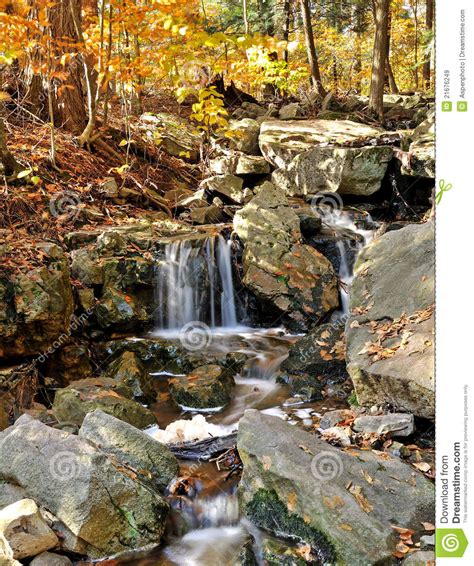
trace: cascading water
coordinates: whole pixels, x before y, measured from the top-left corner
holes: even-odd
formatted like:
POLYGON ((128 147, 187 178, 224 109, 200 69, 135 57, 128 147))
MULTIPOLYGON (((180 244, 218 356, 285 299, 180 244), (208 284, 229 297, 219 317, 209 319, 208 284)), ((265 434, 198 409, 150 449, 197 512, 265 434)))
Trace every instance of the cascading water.
POLYGON ((221 327, 232 328, 237 326, 237 317, 231 259, 231 243, 221 235, 196 240, 184 239, 164 244, 164 257, 157 266, 156 302, 160 306, 157 316, 157 325, 159 330, 179 330, 186 324, 192 322, 201 322, 209 324, 211 328, 221 327))

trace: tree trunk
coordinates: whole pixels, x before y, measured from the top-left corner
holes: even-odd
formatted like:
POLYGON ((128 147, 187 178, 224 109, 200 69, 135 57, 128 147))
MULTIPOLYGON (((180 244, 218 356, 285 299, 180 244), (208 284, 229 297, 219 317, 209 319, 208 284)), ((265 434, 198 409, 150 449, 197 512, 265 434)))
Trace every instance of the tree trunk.
POLYGON ((383 98, 384 88, 385 66, 387 58, 388 36, 388 17, 390 0, 374 0, 375 8, 375 32, 371 81, 369 101, 369 107, 381 120, 383 117, 383 98))
POLYGON ((8 149, 6 137, 6 130, 3 116, 0 113, 0 161, 3 166, 3 176, 8 177, 19 171, 21 168, 18 164, 15 159, 11 153, 8 149))
POLYGON ((308 60, 310 66, 312 83, 320 95, 324 97, 327 94, 323 86, 317 57, 311 20, 311 16, 309 4, 309 0, 300 0, 301 11, 303 20, 308 60))
POLYGON ((247 0, 242 0, 243 4, 243 17, 245 34, 248 35, 249 33, 249 28, 248 13, 247 0))
MULTIPOLYGON (((84 128, 86 119, 82 81, 82 68, 75 56, 63 69, 67 76, 62 82, 50 81, 54 94, 53 100, 55 125, 60 126, 79 135, 84 128)), ((51 34, 53 42, 61 42, 61 46, 56 49, 56 53, 72 53, 76 51, 74 45, 78 43, 79 38, 73 21, 72 10, 80 14, 81 8, 81 0, 67 0, 53 4, 50 10, 49 16, 51 27, 51 34)))
MULTIPOLYGON (((431 36, 433 28, 434 12, 434 0, 426 0, 426 32, 431 36)), ((423 77, 424 89, 429 90, 431 86, 431 57, 425 54, 425 61, 423 65, 423 77)))
POLYGON ((388 22, 388 27, 387 38, 387 49, 386 66, 386 70, 390 92, 394 94, 398 94, 399 92, 398 86, 397 86, 391 65, 390 60, 391 33, 391 12, 389 7, 388 22))

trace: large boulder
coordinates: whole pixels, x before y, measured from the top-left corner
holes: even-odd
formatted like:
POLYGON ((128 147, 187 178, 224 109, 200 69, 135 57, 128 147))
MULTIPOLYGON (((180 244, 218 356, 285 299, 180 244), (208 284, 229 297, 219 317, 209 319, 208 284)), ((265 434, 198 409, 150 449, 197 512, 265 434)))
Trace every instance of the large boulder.
POLYGON ((162 444, 136 428, 100 410, 96 410, 85 417, 79 433, 80 437, 87 439, 105 452, 114 456, 121 462, 134 469, 139 476, 152 482, 152 486, 162 493, 179 472, 179 466, 175 457, 166 445, 162 444))
POLYGON ((247 118, 240 120, 231 120, 228 129, 226 133, 226 137, 229 138, 229 146, 232 148, 247 154, 254 155, 259 155, 260 151, 258 141, 260 130, 260 124, 255 120, 247 118))
POLYGON ((311 247, 302 243, 299 219, 297 215, 290 207, 284 192, 270 183, 265 183, 259 188, 258 195, 234 215, 234 229, 244 244, 243 266, 244 270, 243 284, 254 293, 276 320, 282 317, 295 328, 303 329, 314 325, 328 312, 337 307, 338 303, 337 279, 330 263, 324 256, 311 247))
POLYGON ((434 293, 434 228, 432 222, 418 225, 411 225, 399 230, 387 233, 362 250, 355 265, 355 276, 351 292, 351 316, 347 322, 346 329, 348 370, 353 382, 359 403, 364 405, 387 404, 402 412, 409 412, 422 417, 434 418, 435 405, 434 388, 434 317, 433 313, 434 293))
POLYGON ((213 364, 207 364, 193 370, 192 372, 185 376, 176 377, 169 380, 169 389, 172 398, 179 406, 196 409, 217 409, 222 407, 229 403, 235 383, 232 374, 229 370, 213 364))
POLYGON ((151 411, 139 403, 133 400, 133 392, 127 385, 109 378, 90 378, 73 382, 67 387, 56 392, 52 410, 58 421, 75 425, 81 425, 85 416, 90 412, 99 409, 138 428, 143 429, 156 423, 156 419, 151 411))
POLYGON ((259 142, 262 153, 267 160, 278 169, 272 175, 272 181, 283 189, 290 195, 312 195, 322 192, 337 192, 345 194, 370 195, 379 189, 393 152, 392 148, 381 145, 374 145, 374 141, 381 137, 383 131, 361 124, 345 120, 315 120, 293 121, 265 121, 261 127, 259 142))
POLYGON ((35 257, 34 266, 21 268, 8 277, 0 276, 0 358, 10 358, 40 354, 52 347, 57 347, 57 341, 63 335, 67 335, 73 312, 73 299, 67 257, 59 246, 46 242, 40 242, 28 251, 35 257))
POLYGON ((139 128, 145 141, 157 145, 171 155, 194 162, 198 161, 200 153, 200 148, 202 141, 202 134, 184 118, 168 113, 145 113, 140 117, 139 128))
POLYGON ((301 539, 309 545, 318 563, 329 563, 344 566, 363 566, 389 563, 399 539, 392 525, 420 531, 422 521, 432 522, 434 514, 434 485, 405 462, 378 452, 353 449, 348 453, 326 443, 315 436, 289 424, 277 417, 265 415, 255 410, 248 410, 240 422, 237 447, 243 463, 243 474, 239 489, 242 511, 253 523, 275 535, 301 539))
POLYGON ((162 536, 169 507, 161 495, 139 481, 134 474, 110 458, 90 442, 72 434, 49 427, 24 414, 14 425, 0 434, 0 476, 9 479, 25 489, 28 496, 54 514, 76 535, 88 543, 91 555, 99 557, 151 544, 158 544, 162 536))
POLYGON ((105 374, 106 376, 119 382, 131 388, 134 396, 138 398, 145 397, 152 399, 156 398, 156 393, 153 386, 153 380, 149 373, 145 368, 135 352, 131 351, 123 351, 117 358, 113 360, 107 368, 105 374))

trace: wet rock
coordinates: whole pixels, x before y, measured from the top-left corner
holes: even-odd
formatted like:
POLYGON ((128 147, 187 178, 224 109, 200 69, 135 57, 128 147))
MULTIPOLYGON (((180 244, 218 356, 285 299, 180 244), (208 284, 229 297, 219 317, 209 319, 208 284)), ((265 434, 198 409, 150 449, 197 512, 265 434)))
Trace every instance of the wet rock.
POLYGON ((60 383, 65 386, 74 381, 91 377, 92 373, 92 366, 87 343, 76 340, 60 348, 47 357, 45 364, 45 368, 42 373, 54 378, 60 383))
POLYGON ((321 192, 337 192, 345 194, 370 195, 379 189, 393 152, 390 147, 369 145, 371 141, 381 136, 381 131, 362 124, 345 120, 315 120, 293 121, 268 121, 262 124, 259 142, 262 153, 267 160, 278 169, 273 173, 272 181, 290 195, 311 195, 321 192))
POLYGON ((300 214, 299 211, 296 211, 300 222, 300 228, 302 235, 306 238, 310 237, 319 232, 321 228, 322 223, 321 218, 313 214, 303 213, 300 214))
POLYGON ((415 432, 414 418, 412 414, 396 413, 386 414, 388 415, 374 416, 361 416, 354 419, 353 428, 356 432, 369 433, 373 433, 390 437, 402 437, 409 436, 415 432))
POLYGON ((228 130, 226 134, 230 141, 229 142, 230 147, 247 154, 254 155, 259 155, 260 153, 258 142, 258 139, 260 131, 260 124, 255 120, 247 118, 237 121, 230 121, 228 130))
POLYGON ((217 365, 208 364, 197 368, 187 375, 183 377, 177 377, 169 380, 169 387, 171 396, 178 405, 198 409, 219 408, 225 406, 231 399, 232 392, 234 385, 234 380, 231 372, 217 365))
POLYGON ((216 194, 233 203, 242 204, 244 196, 243 191, 243 180, 235 175, 216 175, 203 181, 200 186, 208 191, 212 194, 216 194))
POLYGON ((351 295, 351 318, 347 321, 346 330, 348 371, 352 379, 359 404, 364 405, 382 405, 387 404, 395 409, 428 418, 434 418, 434 385, 433 320, 432 307, 434 300, 434 232, 432 222, 408 226, 402 229, 387 233, 362 250, 357 261, 351 295), (376 334, 378 346, 374 345, 376 334), (390 337, 382 339, 389 332, 390 337))
POLYGON ((105 329, 114 328, 130 329, 136 326, 140 322, 149 322, 149 316, 146 310, 135 297, 112 288, 108 288, 104 293, 100 301, 95 308, 95 313, 97 320, 101 327, 105 329))
POLYGON ((15 559, 21 559, 34 556, 46 550, 56 547, 58 544, 58 538, 41 516, 37 504, 31 499, 22 499, 3 508, 0 512, 0 536, 6 543, 8 549, 11 550, 11 556, 15 559))
POLYGON ((241 154, 233 154, 214 159, 210 163, 210 170, 216 174, 223 175, 229 174, 246 176, 249 175, 268 175, 271 171, 270 165, 263 157, 241 154))
POLYGON ((405 566, 434 566, 435 562, 435 553, 432 551, 421 551, 412 553, 401 563, 405 566))
POLYGON ((130 351, 125 351, 109 365, 105 372, 106 376, 119 382, 127 386, 132 390, 134 397, 146 397, 150 399, 156 398, 156 393, 154 389, 152 379, 135 353, 130 351))
POLYGON ((345 364, 345 347, 344 326, 340 324, 323 324, 311 330, 311 331, 292 345, 289 350, 288 358, 281 363, 280 370, 290 376, 304 375, 330 379, 334 381, 344 380, 347 375, 345 364))
POLYGON ((287 424, 283 420, 263 414, 255 410, 248 410, 240 422, 237 447, 243 462, 243 473, 239 489, 242 511, 254 524, 275 535, 300 539, 309 544, 320 562, 364 566, 390 560, 397 540, 391 525, 396 524, 419 531, 421 521, 431 521, 434 514, 434 486, 421 474, 413 472, 413 468, 398 459, 387 458, 368 450, 357 451, 357 456, 347 453, 324 442, 314 435, 287 424), (365 481, 368 476, 373 482, 365 481))
POLYGON ((284 543, 285 542, 279 540, 266 538, 262 542, 262 556, 268 566, 305 566, 308 562, 297 552, 297 548, 284 543))
POLYGON ((46 242, 40 242, 30 251, 41 258, 41 266, 30 268, 26 266, 9 278, 0 278, 0 358, 7 358, 38 355, 50 348, 60 336, 68 331, 73 308, 73 298, 66 255, 59 246, 46 242))
POLYGON ((101 410, 140 429, 156 423, 153 413, 139 403, 132 400, 133 394, 132 390, 127 386, 114 380, 106 378, 86 379, 73 382, 67 387, 56 392, 52 410, 59 422, 81 425, 86 414, 97 409, 101 410))
POLYGON ((175 115, 166 113, 145 113, 140 118, 139 126, 145 141, 154 143, 171 155, 195 162, 199 159, 202 140, 202 136, 200 132, 185 119, 175 115))
POLYGON ((272 311, 276 321, 282 316, 295 328, 303 329, 313 325, 325 314, 337 306, 338 302, 337 280, 329 261, 313 248, 302 243, 298 217, 290 207, 285 194, 270 183, 266 183, 259 188, 258 194, 234 216, 234 230, 244 243, 243 266, 244 272, 243 284, 256 295, 266 309, 272 311))
POLYGON ((143 481, 150 481, 154 488, 161 492, 165 490, 168 484, 178 475, 179 467, 177 460, 168 447, 132 426, 107 414, 99 409, 86 415, 78 435, 88 440, 108 454, 112 455, 122 463, 132 468, 143 481))
POLYGON ((163 532, 169 505, 159 494, 141 483, 88 441, 74 435, 47 426, 24 415, 13 426, 0 434, 0 475, 11 479, 24 488, 30 497, 53 513, 76 535, 89 544, 91 557, 99 557, 151 544, 159 544, 163 532))
POLYGON ((30 566, 74 566, 70 559, 65 556, 54 553, 48 552, 44 552, 37 556, 30 564, 30 566))

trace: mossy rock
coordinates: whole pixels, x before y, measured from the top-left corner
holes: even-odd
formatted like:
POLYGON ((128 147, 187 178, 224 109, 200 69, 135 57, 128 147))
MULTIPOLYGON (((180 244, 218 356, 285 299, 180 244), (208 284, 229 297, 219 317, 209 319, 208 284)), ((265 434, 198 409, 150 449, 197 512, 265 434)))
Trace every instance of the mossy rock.
POLYGON ((73 382, 66 388, 57 391, 52 408, 54 414, 59 421, 77 425, 81 425, 85 416, 89 413, 98 409, 140 429, 156 424, 156 419, 151 411, 132 399, 133 393, 130 387, 111 379, 100 378, 98 379, 86 379, 73 382))
POLYGON ((169 380, 169 387, 171 396, 176 403, 181 406, 199 409, 219 408, 225 406, 231 399, 232 391, 235 383, 231 372, 217 365, 211 364, 207 364, 197 368, 187 375, 183 377, 177 377, 169 380))

